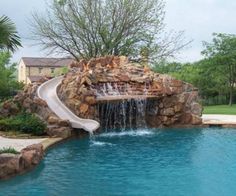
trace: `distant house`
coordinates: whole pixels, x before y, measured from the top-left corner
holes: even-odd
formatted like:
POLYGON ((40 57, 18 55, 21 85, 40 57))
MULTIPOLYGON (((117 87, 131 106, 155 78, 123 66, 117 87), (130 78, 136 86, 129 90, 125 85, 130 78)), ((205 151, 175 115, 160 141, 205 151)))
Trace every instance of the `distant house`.
POLYGON ((18 80, 19 82, 23 82, 27 84, 39 81, 42 77, 47 76, 53 76, 55 72, 56 73, 60 71, 60 69, 66 66, 69 66, 73 60, 74 59, 68 58, 36 58, 26 57, 22 57, 19 63, 18 68, 18 80))

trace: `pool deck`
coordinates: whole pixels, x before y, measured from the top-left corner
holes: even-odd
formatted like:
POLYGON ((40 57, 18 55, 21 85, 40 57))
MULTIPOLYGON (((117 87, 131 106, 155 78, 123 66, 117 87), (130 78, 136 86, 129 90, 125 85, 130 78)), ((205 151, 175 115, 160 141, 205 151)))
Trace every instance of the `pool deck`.
POLYGON ((13 148, 17 151, 20 152, 20 151, 28 146, 35 144, 37 144, 41 143, 43 146, 44 150, 45 150, 56 143, 57 143, 63 140, 63 138, 52 138, 28 139, 13 139, 0 136, 0 149, 5 148, 9 148, 9 147, 13 148))
POLYGON ((203 123, 204 125, 213 126, 231 127, 235 127, 236 129, 236 115, 227 115, 213 114, 215 115, 211 114, 206 114, 208 115, 202 115, 203 123))
POLYGON ((9 147, 13 148, 18 151, 20 152, 20 151, 28 146, 35 144, 41 143, 42 142, 46 140, 47 140, 47 138, 37 139, 15 139, 7 138, 0 136, 0 149, 5 148, 9 148, 9 147))

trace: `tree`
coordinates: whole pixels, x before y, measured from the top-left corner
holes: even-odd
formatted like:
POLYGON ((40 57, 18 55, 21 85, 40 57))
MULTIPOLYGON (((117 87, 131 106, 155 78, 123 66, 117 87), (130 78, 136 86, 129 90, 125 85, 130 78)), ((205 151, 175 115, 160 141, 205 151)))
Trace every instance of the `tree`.
POLYGON ((57 53, 69 54, 76 59, 85 58, 85 59, 107 55, 124 55, 132 57, 140 56, 141 49, 145 47, 148 48, 149 60, 156 59, 163 59, 172 56, 188 43, 183 44, 183 32, 171 33, 167 36, 161 38, 164 27, 163 21, 164 17, 164 4, 162 0, 82 0, 53 0, 47 11, 48 15, 41 15, 36 12, 33 15, 33 19, 31 23, 32 27, 32 38, 45 49, 49 50, 50 52, 57 53))
POLYGON ((0 16, 0 100, 8 97, 14 94, 16 90, 20 89, 24 86, 23 85, 17 82, 15 76, 16 68, 16 63, 10 64, 11 53, 9 52, 13 52, 19 47, 21 47, 20 38, 17 33, 16 28, 13 22, 6 16, 2 16, 1 18, 0 16))
POLYGON ((11 54, 8 52, 0 52, 0 100, 6 98, 7 98, 15 94, 15 91, 21 89, 23 86, 23 84, 17 82, 15 77, 16 65, 15 63, 11 64, 10 63, 11 54))
POLYGON ((0 16, 0 50, 5 50, 5 49, 10 51, 13 52, 19 47, 21 47, 20 38, 16 30, 15 24, 6 16, 2 16, 1 18, 0 16))
POLYGON ((212 61, 208 59, 204 59, 193 63, 183 63, 173 62, 171 63, 165 62, 162 64, 157 64, 154 70, 157 72, 171 75, 176 78, 192 84, 199 89, 200 96, 202 97, 202 100, 204 104, 208 104, 212 102, 214 103, 212 104, 224 104, 226 99, 227 90, 227 83, 224 75, 223 75, 219 72, 218 68, 214 67, 212 61))
POLYGON ((212 43, 210 43, 204 42, 204 47, 206 48, 202 52, 211 63, 213 69, 217 69, 220 74, 225 78, 227 82, 227 86, 229 94, 229 104, 231 107, 233 100, 234 90, 236 82, 236 35, 228 34, 221 34, 223 33, 218 34, 214 33, 212 43))

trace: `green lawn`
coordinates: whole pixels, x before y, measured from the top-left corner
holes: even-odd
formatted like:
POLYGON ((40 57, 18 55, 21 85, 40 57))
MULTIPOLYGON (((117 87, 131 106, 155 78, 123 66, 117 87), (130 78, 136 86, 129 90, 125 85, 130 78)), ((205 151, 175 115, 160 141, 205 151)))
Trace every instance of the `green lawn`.
POLYGON ((236 115, 236 104, 232 106, 231 107, 227 105, 222 105, 208 106, 204 106, 204 109, 203 114, 223 114, 236 115))

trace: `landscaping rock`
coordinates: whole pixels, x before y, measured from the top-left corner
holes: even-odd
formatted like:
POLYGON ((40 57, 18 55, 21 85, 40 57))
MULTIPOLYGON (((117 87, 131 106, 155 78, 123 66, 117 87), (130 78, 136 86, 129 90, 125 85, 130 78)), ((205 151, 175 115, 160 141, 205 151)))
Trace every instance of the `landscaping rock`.
POLYGON ((202 119, 200 117, 196 115, 192 115, 192 119, 191 120, 193 121, 191 121, 193 125, 201 125, 202 123, 202 119))
POLYGON ((87 96, 85 99, 86 102, 90 105, 94 105, 96 102, 96 100, 94 96, 87 96))
POLYGON ((38 164, 41 160, 43 157, 44 153, 42 144, 36 144, 29 146, 25 148, 21 151, 22 161, 23 165, 24 164, 23 168, 27 168, 29 169, 34 166, 38 164))
POLYGON ((59 119, 55 116, 53 115, 51 116, 49 116, 47 121, 48 121, 49 124, 57 124, 59 119))
POLYGON ((3 179, 9 178, 18 174, 24 173, 25 172, 31 169, 37 165, 42 160, 44 153, 42 144, 35 144, 30 146, 29 146, 24 149, 20 152, 21 153, 16 155, 14 154, 0 154, 0 180, 3 179))
POLYGON ((193 102, 191 105, 191 110, 194 115, 199 116, 202 114, 202 107, 199 103, 193 102))
MULTIPOLYGON (((201 120, 200 116, 201 116, 202 107, 199 103, 198 91, 192 85, 176 79, 170 76, 152 72, 145 64, 145 66, 135 63, 129 62, 127 57, 106 56, 100 58, 92 59, 88 62, 84 60, 77 63, 74 62, 72 66, 73 68, 65 77, 62 83, 59 87, 58 92, 60 99, 76 114, 80 117, 101 121, 99 114, 98 107, 101 103, 97 98, 109 96, 134 96, 139 97, 144 95, 154 97, 158 101, 153 107, 157 112, 147 112, 146 119, 149 125, 159 127, 163 126, 186 125, 199 124, 201 120), (76 82, 72 79, 72 78, 76 78, 76 82), (73 95, 76 91, 77 96, 73 95)), ((103 103, 109 102, 109 97, 107 101, 103 101, 103 103)))
POLYGON ((67 138, 71 136, 72 134, 72 128, 71 128, 67 126, 68 127, 63 127, 55 125, 56 126, 48 126, 47 130, 47 134, 52 137, 56 137, 67 138))
POLYGON ((166 108, 162 110, 161 115, 166 116, 173 116, 175 113, 174 108, 166 108))
MULTIPOLYGON (((49 126, 53 125, 57 127, 63 126, 65 131, 66 130, 65 134, 62 133, 62 129, 61 131, 60 129, 58 134, 56 130, 53 131, 47 134, 53 137, 62 135, 68 135, 69 137, 69 133, 71 133, 71 126, 69 122, 67 121, 63 121, 55 114, 53 112, 48 106, 46 102, 38 97, 37 94, 37 90, 39 86, 42 82, 46 82, 44 80, 40 82, 27 85, 22 92, 20 92, 15 96, 13 100, 7 101, 3 103, 3 107, 0 108, 0 116, 5 117, 11 116, 16 114, 23 110, 34 114, 39 117, 49 126), (55 135, 52 134, 54 133, 55 135)), ((71 87, 68 92, 69 92, 68 96, 73 96, 75 100, 72 105, 75 103, 78 104, 78 97, 76 93, 77 88, 73 88, 73 82, 75 79, 75 77, 71 78, 73 79, 68 79, 71 83, 71 87)), ((51 129, 46 129, 49 130, 51 129)))
POLYGON ((1 154, 0 157, 0 180, 3 179, 10 177, 15 175, 21 171, 20 160, 22 160, 21 155, 7 154, 1 154))
POLYGON ((82 103, 79 109, 80 113, 84 114, 88 111, 89 107, 87 104, 83 103, 83 105, 82 103))

